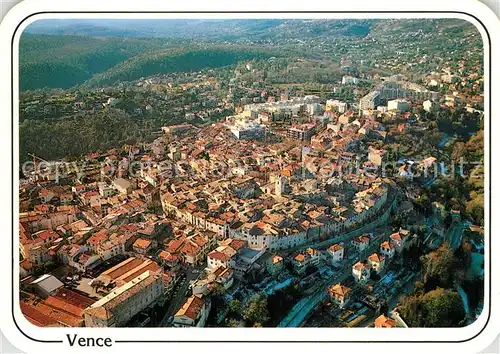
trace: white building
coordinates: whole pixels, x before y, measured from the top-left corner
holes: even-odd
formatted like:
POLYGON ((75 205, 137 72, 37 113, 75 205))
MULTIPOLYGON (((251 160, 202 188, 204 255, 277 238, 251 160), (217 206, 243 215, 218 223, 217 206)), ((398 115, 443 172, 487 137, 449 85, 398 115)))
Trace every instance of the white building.
POLYGON ((390 259, 394 256, 395 252, 395 248, 393 244, 392 243, 388 241, 383 241, 385 242, 382 242, 379 249, 380 253, 389 259, 390 259))
POLYGON ((344 257, 344 247, 339 244, 333 244, 335 245, 330 246, 327 251, 328 253, 331 257, 331 262, 334 264, 340 262, 344 257))
POLYGON ((380 104, 380 92, 378 91, 372 91, 362 98, 361 98, 359 106, 360 110, 372 110, 380 104))
POLYGON ((336 100, 327 100, 326 103, 326 107, 328 110, 337 111, 340 113, 345 113, 347 109, 347 103, 342 101, 336 100))
POLYGON ((102 197, 106 198, 111 196, 115 193, 115 189, 112 187, 105 184, 101 184, 99 187, 99 193, 102 197))
POLYGON ((377 273, 381 273, 383 270, 385 266, 385 257, 376 253, 374 253, 368 257, 368 261, 367 262, 370 267, 377 273))
POLYGON ((109 294, 93 304, 85 310, 84 314, 86 327, 120 327, 126 325, 133 316, 163 299, 164 291, 163 277, 150 271, 147 271, 122 286, 115 289, 109 294))
POLYGON ((370 275, 371 267, 361 262, 358 262, 352 266, 352 274, 356 282, 363 283, 367 282, 370 277, 370 275))
POLYGON ((343 76, 342 80, 342 84, 344 85, 348 85, 352 84, 355 85, 359 83, 359 79, 351 76, 343 76))
POLYGON ((424 110, 428 112, 432 112, 436 111, 439 106, 438 104, 433 101, 429 100, 427 100, 423 102, 423 106, 424 110))
POLYGON ((191 295, 177 312, 174 317, 173 324, 174 327, 204 327, 210 310, 210 302, 203 298, 195 295, 191 295))
POLYGON ((409 110, 410 108, 409 102, 403 99, 394 99, 396 100, 392 100, 388 101, 388 109, 389 111, 394 110, 405 112, 409 110))

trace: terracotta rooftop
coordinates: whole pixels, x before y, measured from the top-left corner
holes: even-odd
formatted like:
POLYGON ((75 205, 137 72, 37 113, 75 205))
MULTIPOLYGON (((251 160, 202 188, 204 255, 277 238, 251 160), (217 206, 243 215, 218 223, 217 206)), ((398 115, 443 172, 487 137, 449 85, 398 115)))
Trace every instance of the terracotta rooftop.
POLYGON ((177 312, 175 315, 175 317, 185 316, 193 320, 197 320, 196 319, 199 315, 205 303, 205 301, 201 298, 194 295, 191 296, 191 297, 187 299, 185 303, 182 306, 177 312))

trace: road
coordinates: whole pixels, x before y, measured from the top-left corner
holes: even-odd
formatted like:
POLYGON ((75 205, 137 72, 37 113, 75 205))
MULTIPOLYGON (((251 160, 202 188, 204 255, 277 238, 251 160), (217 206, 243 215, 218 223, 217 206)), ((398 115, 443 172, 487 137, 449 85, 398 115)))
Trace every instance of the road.
POLYGON ((189 284, 191 280, 196 279, 199 273, 195 270, 189 268, 186 272, 186 277, 183 279, 174 287, 172 297, 168 302, 168 306, 165 314, 162 320, 159 325, 159 327, 163 327, 170 326, 168 319, 175 314, 184 303, 187 298, 186 293, 189 288, 189 284))
POLYGON ((448 242, 452 250, 456 250, 460 245, 462 239, 462 235, 465 228, 465 224, 463 222, 459 223, 455 223, 451 225, 447 232, 445 236, 445 241, 448 242))
POLYGON ((304 322, 312 311, 324 300, 327 295, 327 288, 339 282, 345 281, 351 274, 351 268, 359 259, 364 260, 367 256, 376 251, 384 238, 380 237, 373 240, 369 247, 365 250, 362 253, 355 261, 352 261, 350 265, 345 267, 340 274, 336 274, 335 276, 321 282, 313 287, 313 293, 303 299, 294 306, 280 323, 277 327, 300 327, 304 322))

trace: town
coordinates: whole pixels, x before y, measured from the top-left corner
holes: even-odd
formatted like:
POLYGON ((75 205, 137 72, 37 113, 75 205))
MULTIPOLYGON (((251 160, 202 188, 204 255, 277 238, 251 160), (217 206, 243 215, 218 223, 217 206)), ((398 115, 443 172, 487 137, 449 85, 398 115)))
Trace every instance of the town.
MULTIPOLYGON (((29 322, 42 327, 449 327, 470 325, 482 310, 484 239, 481 174, 483 147, 482 75, 477 64, 448 62, 421 76, 358 74, 359 61, 341 59, 342 74, 337 82, 314 91, 300 84, 265 84, 260 75, 276 58, 240 61, 235 67, 182 74, 176 73, 144 77, 118 87, 60 94, 51 98, 27 93, 19 108, 27 115, 82 115, 123 109, 142 122, 165 109, 176 116, 146 139, 79 155, 79 151, 69 152, 67 157, 42 156, 33 149, 21 163, 19 187, 19 258, 21 311, 29 322), (426 322, 415 310, 438 313, 426 322), (150 98, 164 96, 160 107, 150 98)), ((379 60, 377 67, 389 64, 379 60)))

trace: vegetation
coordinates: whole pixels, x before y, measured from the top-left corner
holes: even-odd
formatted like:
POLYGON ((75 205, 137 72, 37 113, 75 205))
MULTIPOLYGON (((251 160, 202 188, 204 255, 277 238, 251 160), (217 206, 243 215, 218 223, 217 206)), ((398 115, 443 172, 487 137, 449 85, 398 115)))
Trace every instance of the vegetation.
POLYGON ((20 67, 20 91, 41 88, 69 88, 82 83, 90 78, 95 74, 107 70, 129 58, 137 55, 147 50, 153 50, 161 47, 163 42, 156 39, 106 38, 91 38, 68 36, 52 36, 28 34, 23 34, 20 41, 19 53, 20 67))
POLYGON ((245 327, 262 327, 269 319, 267 296, 263 293, 257 293, 251 297, 244 308, 239 300, 235 299, 231 300, 228 304, 229 310, 226 320, 227 327, 238 327, 245 323, 245 327))
POLYGON ((453 291, 438 288, 425 294, 417 293, 403 298, 398 308, 407 323, 411 327, 455 327, 464 325, 465 314, 459 294, 453 291))
POLYGON ((132 120, 124 111, 109 109, 98 113, 79 118, 71 118, 49 122, 41 120, 26 120, 20 123, 20 151, 21 161, 28 158, 27 154, 32 153, 45 159, 57 159, 65 157, 74 157, 93 151, 103 150, 126 144, 133 144, 139 139, 147 139, 151 130, 144 122, 132 120))
POLYGON ((164 50, 143 54, 130 59, 103 73, 96 75, 85 83, 85 86, 99 86, 111 84, 121 81, 130 81, 160 73, 181 72, 197 71, 206 68, 216 68, 234 64, 240 61, 256 58, 271 57, 272 53, 268 51, 246 47, 212 46, 206 47, 192 47, 185 49, 171 50, 173 49, 164 50))

